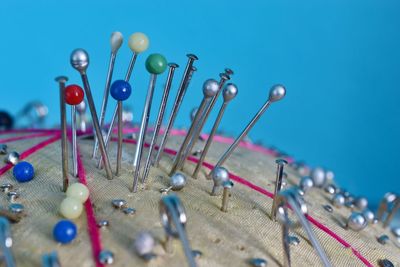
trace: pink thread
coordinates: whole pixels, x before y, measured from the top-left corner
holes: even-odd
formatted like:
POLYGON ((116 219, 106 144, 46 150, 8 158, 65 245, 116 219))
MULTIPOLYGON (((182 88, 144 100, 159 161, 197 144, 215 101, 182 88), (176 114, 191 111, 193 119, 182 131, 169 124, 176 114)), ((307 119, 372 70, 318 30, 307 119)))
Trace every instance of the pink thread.
POLYGON ((43 133, 56 134, 60 133, 60 129, 33 129, 27 128, 29 129, 15 129, 0 131, 0 134, 5 134, 22 133, 39 133, 37 132, 43 133))
POLYGON ((10 138, 0 139, 0 143, 7 143, 22 140, 30 139, 34 138, 47 136, 52 135, 54 134, 52 133, 44 132, 42 133, 37 133, 23 136, 11 137, 10 138))
MULTIPOLYGON (((87 218, 87 222, 88 232, 91 240, 93 257, 97 267, 102 267, 103 265, 99 261, 98 257, 102 249, 101 239, 99 230, 98 230, 95 216, 90 197, 91 194, 89 194, 89 198, 84 204, 86 212, 87 218)), ((87 186, 86 174, 82 160, 80 155, 79 146, 78 148, 78 158, 77 156, 78 162, 78 176, 80 183, 81 183, 87 186)))
MULTIPOLYGON (((24 159, 30 155, 42 149, 48 145, 60 139, 60 137, 61 136, 57 135, 40 143, 26 150, 20 154, 20 159, 24 159)), ((0 175, 4 174, 6 172, 12 168, 14 166, 10 163, 7 163, 5 166, 0 169, 0 175)))

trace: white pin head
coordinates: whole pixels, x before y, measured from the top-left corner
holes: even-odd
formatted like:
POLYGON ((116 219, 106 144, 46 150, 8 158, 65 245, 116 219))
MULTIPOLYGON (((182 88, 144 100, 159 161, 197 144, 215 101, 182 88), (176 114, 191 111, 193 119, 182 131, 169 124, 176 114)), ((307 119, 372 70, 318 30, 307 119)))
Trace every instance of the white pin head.
POLYGON ((143 52, 148 49, 149 44, 149 40, 147 36, 143 33, 139 32, 133 34, 129 37, 128 44, 131 50, 136 53, 140 53, 143 52))
POLYGON ((209 79, 205 81, 203 85, 203 91, 204 97, 208 98, 212 97, 216 95, 219 89, 219 85, 217 81, 213 79, 209 79))
POLYGON ((224 88, 223 93, 222 92, 223 96, 224 102, 228 102, 234 98, 235 98, 238 92, 238 89, 236 85, 232 83, 228 83, 224 88))
POLYGON ((74 68, 80 72, 85 72, 89 64, 89 56, 87 52, 83 49, 75 49, 71 54, 70 58, 70 62, 73 68, 74 68))
POLYGON ((111 35, 110 41, 111 47, 111 51, 113 54, 117 53, 122 44, 123 40, 123 36, 122 33, 118 32, 113 32, 111 35))
POLYGON ((286 90, 284 86, 277 84, 279 85, 275 85, 270 89, 269 96, 269 101, 274 102, 278 101, 284 98, 286 94, 286 90))

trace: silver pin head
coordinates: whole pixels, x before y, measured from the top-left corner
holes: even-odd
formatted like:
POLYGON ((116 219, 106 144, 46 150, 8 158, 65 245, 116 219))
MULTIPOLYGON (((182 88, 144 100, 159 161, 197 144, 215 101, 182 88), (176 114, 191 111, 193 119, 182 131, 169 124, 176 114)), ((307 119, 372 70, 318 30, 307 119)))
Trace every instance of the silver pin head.
POLYGON ((394 267, 394 265, 390 260, 386 259, 382 259, 378 261, 380 267, 394 267))
POLYGON ((223 184, 224 182, 229 181, 229 172, 223 167, 218 167, 214 168, 211 174, 211 176, 214 182, 214 186, 219 186, 223 184))
POLYGON ((19 198, 20 194, 18 192, 14 191, 9 191, 7 194, 8 199, 10 202, 14 202, 15 200, 19 198))
POLYGON ((117 31, 118 32, 113 32, 111 35, 110 41, 111 47, 111 52, 113 53, 117 53, 117 52, 121 46, 123 41, 123 37, 122 33, 117 31))
POLYGON ((0 154, 5 155, 7 152, 7 145, 5 144, 0 144, 0 154))
POLYGON ((83 49, 75 49, 71 54, 70 58, 70 62, 72 66, 72 67, 80 72, 85 72, 89 64, 89 56, 87 52, 83 49))
POLYGON ((392 230, 392 232, 394 236, 399 238, 400 236, 400 227, 393 227, 392 230))
POLYGON ((324 189, 326 193, 328 193, 332 195, 336 193, 337 190, 335 185, 331 184, 327 184, 329 185, 326 185, 324 189))
POLYGON ((176 173, 170 177, 170 185, 172 190, 177 191, 181 190, 186 184, 186 180, 187 180, 186 176, 185 176, 181 173, 176 173))
POLYGON ((332 199, 332 204, 336 207, 340 207, 344 206, 345 202, 345 196, 343 194, 339 193, 338 193, 334 195, 332 199))
POLYGON ((387 244, 390 240, 388 236, 384 234, 384 235, 379 236, 377 239, 378 242, 383 245, 387 244))
POLYGON ((371 210, 365 209, 366 210, 362 210, 364 211, 362 212, 368 223, 374 223, 375 219, 375 215, 374 214, 371 210))
POLYGON ((134 215, 136 213, 136 209, 128 207, 124 208, 122 210, 124 214, 129 215, 134 215))
POLYGON ((68 77, 64 76, 57 76, 55 79, 56 82, 62 83, 66 83, 68 81, 68 77))
POLYGON ((155 242, 154 238, 150 232, 140 232, 136 237, 133 244, 134 249, 137 254, 141 257, 152 253, 155 246, 155 242))
POLYGON ((224 87, 223 92, 223 96, 224 102, 228 102, 235 98, 238 92, 238 89, 236 85, 232 83, 229 83, 224 87))
POLYGON ((207 79, 203 84, 203 94, 205 98, 210 98, 216 95, 219 89, 219 85, 217 81, 213 79, 207 79))
POLYGON ((310 176, 305 176, 303 177, 302 177, 299 183, 299 186, 302 191, 306 192, 314 186, 314 183, 310 176))
POLYGON ((358 212, 352 212, 347 221, 346 228, 349 228, 355 231, 359 231, 363 229, 367 226, 367 221, 363 214, 358 212))
POLYGON ((315 167, 311 172, 310 176, 313 180, 314 182, 314 186, 319 187, 323 187, 326 181, 326 175, 324 169, 319 167, 315 167))
POLYGON ((354 204, 358 209, 362 210, 366 209, 368 205, 368 201, 367 198, 363 197, 359 197, 354 200, 354 204))
POLYGON ((114 255, 111 251, 107 250, 102 250, 99 254, 99 262, 102 264, 109 265, 114 263, 114 255))
POLYGON ((21 204, 17 203, 13 203, 9 205, 9 210, 14 213, 22 213, 24 210, 24 206, 21 204))
POLYGON ((329 205, 323 205, 323 207, 326 211, 331 212, 333 212, 333 208, 329 205))
POLYGON ((112 204, 114 208, 119 209, 126 208, 127 206, 127 201, 122 199, 114 199, 113 201, 112 199, 112 204))
POLYGON ((277 84, 279 85, 275 85, 270 89, 269 96, 269 101, 274 102, 278 101, 284 98, 286 94, 286 90, 284 86, 277 84))
POLYGON ((267 265, 267 261, 265 259, 257 258, 252 258, 254 259, 250 259, 248 262, 251 266, 256 267, 266 267, 267 265))
POLYGON ((4 160, 6 162, 4 163, 9 163, 13 165, 15 165, 19 162, 20 154, 15 151, 13 151, 9 153, 4 160))
POLYGON ((297 246, 300 242, 299 238, 295 236, 289 236, 289 244, 295 246, 297 246))
POLYGON ((109 226, 110 224, 108 220, 99 220, 101 221, 97 222, 97 227, 100 228, 105 228, 109 226))
POLYGON ((7 193, 11 190, 13 189, 13 185, 10 183, 3 183, 0 187, 1 191, 7 193))

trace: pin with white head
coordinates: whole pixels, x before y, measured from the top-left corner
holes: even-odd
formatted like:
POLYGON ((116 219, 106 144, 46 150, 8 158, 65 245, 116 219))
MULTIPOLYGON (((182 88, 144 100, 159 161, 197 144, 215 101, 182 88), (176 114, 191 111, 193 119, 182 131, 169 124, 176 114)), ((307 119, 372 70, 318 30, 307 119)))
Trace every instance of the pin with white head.
POLYGON ((93 125, 97 138, 99 141, 99 146, 105 167, 106 172, 108 180, 113 178, 113 176, 109 160, 105 145, 103 138, 101 129, 99 124, 97 112, 95 106, 92 95, 88 78, 86 73, 89 63, 89 55, 85 50, 81 49, 76 49, 71 53, 70 62, 73 68, 74 68, 80 73, 89 107, 91 114, 93 125))
POLYGON ((137 141, 135 154, 133 164, 134 169, 134 173, 132 191, 136 193, 137 188, 140 170, 140 163, 141 161, 145 135, 147 130, 148 123, 151 109, 152 102, 155 85, 157 76, 161 74, 166 70, 167 66, 167 60, 163 55, 156 53, 149 56, 146 61, 146 68, 150 75, 150 81, 147 94, 143 111, 142 116, 138 139, 137 141))
POLYGON ((175 173, 171 177, 170 176, 169 187, 161 189, 160 192, 163 193, 167 193, 172 190, 175 191, 179 191, 183 189, 186 184, 187 179, 185 175, 181 173, 175 173))
POLYGON ((60 97, 60 114, 61 136, 61 151, 62 163, 63 185, 63 192, 67 192, 66 191, 68 187, 68 154, 67 131, 66 113, 65 90, 65 85, 68 80, 69 79, 65 76, 59 76, 54 79, 59 83, 60 97))
POLYGON ((176 118, 178 112, 185 95, 195 69, 193 65, 195 60, 199 60, 197 56, 193 54, 187 54, 188 60, 187 64, 185 68, 183 76, 177 92, 169 118, 165 130, 163 137, 160 143, 159 148, 154 161, 154 166, 158 166, 159 162, 167 141, 169 133, 172 128, 176 118))
POLYGON ((229 174, 228 170, 223 167, 217 167, 219 168, 214 168, 214 169, 211 174, 212 179, 214 183, 211 193, 211 196, 216 196, 217 194, 217 189, 224 184, 224 182, 230 181, 229 180, 229 174))
POLYGON ((78 177, 78 169, 77 140, 76 109, 76 105, 80 104, 83 101, 84 97, 84 93, 83 89, 79 86, 75 84, 74 84, 67 86, 65 89, 65 102, 71 106, 71 113, 72 143, 72 147, 73 169, 73 173, 74 177, 78 177))
POLYGON ((207 105, 213 97, 217 94, 219 89, 219 85, 217 81, 213 79, 207 79, 203 84, 202 90, 203 92, 203 97, 195 116, 190 127, 180 148, 178 152, 175 157, 173 165, 170 171, 170 175, 176 172, 182 160, 184 154, 189 145, 189 143, 192 139, 194 135, 199 123, 204 110, 207 105))
POLYGON ((216 164, 214 168, 217 167, 222 166, 239 144, 247 135, 252 128, 268 108, 271 104, 277 102, 281 100, 285 97, 286 93, 286 88, 282 85, 277 84, 279 85, 274 85, 270 90, 268 99, 266 102, 255 115, 245 128, 219 160, 217 164, 216 164))
POLYGON ((277 198, 279 193, 282 188, 282 182, 284 166, 287 164, 287 161, 283 159, 277 159, 276 161, 277 167, 275 185, 274 195, 271 213, 271 217, 274 221, 276 220, 277 204, 277 198))
POLYGON ((11 227, 9 221, 4 217, 0 217, 0 249, 2 253, 3 259, 3 261, 7 267, 16 267, 12 251, 13 239, 12 241, 11 231, 11 227))
POLYGON ((142 179, 142 183, 145 183, 147 177, 150 169, 150 166, 152 162, 152 157, 154 150, 162 124, 164 117, 166 106, 168 99, 175 71, 175 69, 179 67, 179 65, 175 63, 169 63, 168 66, 169 66, 169 70, 162 97, 156 121, 156 125, 153 134, 150 144, 149 150, 144 170, 143 171, 142 179))
POLYGON ((216 102, 218 97, 221 92, 224 85, 230 78, 230 76, 225 73, 220 73, 220 80, 218 85, 218 89, 216 93, 212 98, 209 104, 208 105, 205 109, 199 121, 195 131, 192 138, 191 139, 189 144, 186 149, 182 155, 178 164, 178 169, 182 169, 184 165, 186 159, 199 139, 200 136, 203 128, 216 102))
MULTIPOLYGON (((105 87, 103 97, 100 113, 99 121, 101 129, 103 129, 104 125, 104 121, 107 107, 108 99, 113 73, 115 61, 117 54, 118 51, 122 44, 123 40, 123 35, 119 32, 117 31, 112 33, 110 39, 111 51, 108 68, 106 79, 105 87)), ((98 141, 96 138, 95 143, 95 145, 93 149, 93 152, 92 157, 95 158, 97 153, 98 147, 98 141)))
POLYGON ((205 146, 199 160, 195 169, 193 173, 193 177, 197 179, 198 172, 199 172, 207 154, 218 128, 227 106, 230 101, 235 98, 238 92, 238 89, 236 85, 232 83, 228 83, 224 88, 222 93, 223 97, 223 103, 219 111, 216 119, 213 126, 208 138, 205 146))

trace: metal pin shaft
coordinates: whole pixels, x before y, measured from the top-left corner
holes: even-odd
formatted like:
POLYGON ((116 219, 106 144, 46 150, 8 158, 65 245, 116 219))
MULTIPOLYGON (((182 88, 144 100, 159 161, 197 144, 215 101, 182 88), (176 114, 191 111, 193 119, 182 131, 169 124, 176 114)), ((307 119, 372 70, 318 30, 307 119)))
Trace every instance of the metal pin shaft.
POLYGON ((116 175, 118 176, 120 175, 122 159, 122 153, 123 125, 123 116, 122 118, 123 112, 123 108, 122 101, 118 101, 118 141, 117 154, 117 158, 116 175))
POLYGON ((154 166, 158 166, 160 159, 164 149, 171 129, 173 125, 182 102, 194 71, 193 66, 194 61, 198 59, 194 54, 188 54, 188 60, 183 76, 182 80, 179 87, 168 122, 156 156, 154 162, 154 166))
POLYGON ((73 167, 73 173, 74 177, 77 177, 78 175, 78 169, 77 156, 78 158, 77 151, 77 136, 76 117, 76 107, 77 106, 73 105, 71 107, 71 112, 72 136, 72 149, 73 167))
MULTIPOLYGON (((118 114, 118 102, 115 106, 113 113, 113 114, 109 127, 108 131, 106 135, 105 140, 104 139, 106 149, 107 149, 109 141, 111 137, 113 130, 114 129, 118 114)), ((102 157, 101 155, 97 163, 97 168, 101 169, 103 165, 102 162, 102 157)))
POLYGON ((146 178, 147 178, 152 160, 152 156, 157 140, 164 116, 166 106, 170 91, 171 85, 173 80, 174 74, 176 68, 180 66, 174 63, 170 63, 169 66, 169 70, 161 102, 158 115, 156 121, 156 126, 152 137, 146 162, 142 177, 142 183, 145 183, 146 178))
POLYGON ((277 159, 276 161, 277 165, 276 178, 275 185, 275 189, 274 194, 273 203, 271 211, 271 216, 272 220, 276 221, 277 204, 278 194, 280 191, 282 186, 282 182, 284 165, 288 163, 285 160, 281 159, 277 159))
POLYGON ((227 212, 228 206, 229 193, 230 189, 228 187, 224 187, 223 192, 222 202, 221 211, 226 212, 227 212))

